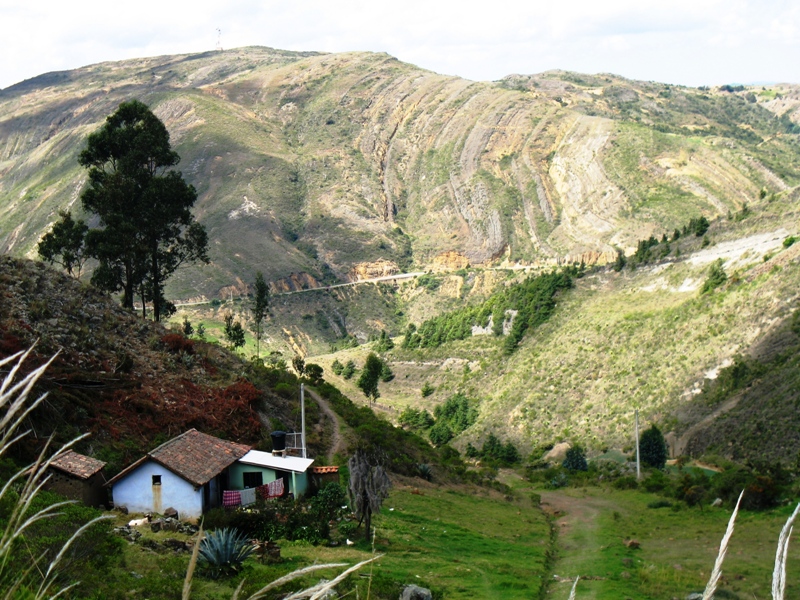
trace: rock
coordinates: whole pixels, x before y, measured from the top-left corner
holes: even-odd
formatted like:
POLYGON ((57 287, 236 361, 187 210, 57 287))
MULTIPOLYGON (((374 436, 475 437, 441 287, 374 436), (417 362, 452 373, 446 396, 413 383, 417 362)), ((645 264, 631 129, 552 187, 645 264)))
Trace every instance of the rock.
POLYGON ((170 508, 165 509, 163 515, 168 518, 172 518, 177 520, 179 517, 178 511, 174 508, 172 507, 168 507, 170 508))
POLYGON ((180 523, 176 519, 172 518, 167 518, 163 520, 162 527, 163 531, 172 531, 174 532, 178 530, 180 523))
POLYGON ((152 521, 150 525, 151 529, 152 532, 157 533, 162 530, 163 525, 164 521, 161 519, 157 519, 153 521, 152 521))
POLYGON ((121 506, 117 506, 116 509, 117 510, 122 514, 125 515, 129 514, 129 512, 126 506, 122 505, 121 506))
POLYGON ((716 498, 711 504, 712 507, 721 507, 723 504, 723 500, 720 498, 716 498))
POLYGON ((632 549, 636 549, 640 548, 640 542, 634 539, 624 540, 624 545, 628 548, 632 549))
POLYGON ((571 444, 567 442, 563 442, 555 445, 543 458, 544 461, 561 463, 565 459, 567 451, 571 448, 571 444))
POLYGON ((430 590, 413 584, 411 584, 404 587, 399 600, 432 600, 432 594, 430 590))

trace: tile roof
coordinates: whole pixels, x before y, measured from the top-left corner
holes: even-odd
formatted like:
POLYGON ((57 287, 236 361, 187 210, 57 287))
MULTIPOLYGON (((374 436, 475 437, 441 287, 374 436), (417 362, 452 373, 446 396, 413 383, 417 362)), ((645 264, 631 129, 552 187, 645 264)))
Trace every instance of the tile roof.
POLYGON ((250 451, 249 446, 223 440, 191 429, 183 434, 166 442, 147 455, 151 458, 195 485, 200 486, 208 482, 230 465, 250 451))
POLYGON ((82 479, 87 479, 102 469, 107 463, 78 453, 72 450, 68 450, 59 456, 51 462, 51 466, 82 479))
POLYGON ((312 472, 316 474, 330 473, 334 473, 338 472, 339 468, 338 466, 317 466, 312 468, 312 472))
POLYGON ((111 485, 150 459, 162 465, 197 487, 202 486, 250 451, 250 446, 227 441, 191 429, 159 446, 112 478, 106 485, 111 485))

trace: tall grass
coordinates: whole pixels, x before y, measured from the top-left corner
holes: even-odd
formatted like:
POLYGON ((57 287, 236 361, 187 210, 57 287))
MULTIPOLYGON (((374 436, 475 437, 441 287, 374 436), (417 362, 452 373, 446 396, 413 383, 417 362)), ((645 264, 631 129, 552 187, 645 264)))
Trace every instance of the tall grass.
MULTIPOLYGON (((75 531, 49 563, 44 567, 45 555, 34 556, 23 571, 12 570, 10 557, 18 542, 23 539, 27 529, 39 521, 59 515, 58 509, 73 502, 67 501, 55 503, 29 515, 31 506, 50 476, 46 473, 52 461, 82 438, 78 437, 51 454, 49 440, 33 463, 13 474, 0 491, 0 502, 13 498, 5 527, 0 533, 0 581, 6 582, 9 588, 5 597, 12 597, 22 589, 27 590, 36 600, 61 596, 78 584, 74 583, 59 589, 56 583, 59 574, 59 565, 74 541, 88 528, 100 520, 108 517, 103 516, 93 519, 75 531)), ((0 360, 0 368, 10 368, 0 386, 0 458, 6 455, 13 445, 29 434, 29 430, 23 430, 24 422, 34 409, 46 398, 46 393, 30 403, 27 399, 36 383, 57 355, 25 376, 20 375, 21 368, 32 351, 33 347, 22 353, 22 351, 0 360)))

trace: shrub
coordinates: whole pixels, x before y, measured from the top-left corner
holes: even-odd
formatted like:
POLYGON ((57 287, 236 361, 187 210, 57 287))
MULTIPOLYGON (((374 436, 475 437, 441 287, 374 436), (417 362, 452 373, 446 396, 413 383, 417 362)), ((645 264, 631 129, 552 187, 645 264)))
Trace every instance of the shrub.
POLYGON ((572 471, 588 471, 588 466, 583 449, 577 445, 567 450, 566 456, 562 464, 565 469, 572 471))
POLYGON ((341 376, 343 372, 344 368, 344 365, 337 359, 335 359, 331 365, 331 369, 336 376, 341 376))
POLYGON ((356 369, 355 364, 352 360, 348 360, 343 369, 341 375, 344 379, 349 380, 354 374, 356 369))
POLYGON ((429 433, 429 437, 432 443, 436 446, 442 446, 451 440, 454 436, 451 430, 445 422, 437 422, 431 429, 429 433))
POLYGON ((183 335, 175 333, 170 333, 165 335, 161 338, 161 342, 169 352, 176 354, 194 354, 194 343, 192 340, 186 339, 183 335))
POLYGON ((667 447, 663 436, 658 428, 654 424, 651 427, 643 432, 640 439, 640 455, 641 461, 646 465, 658 469, 663 469, 666 463, 667 455, 667 447))
POLYGON ((421 394, 423 398, 427 397, 433 394, 436 388, 432 386, 426 381, 423 385, 421 389, 421 394))
POLYGON ((671 507, 674 505, 669 500, 661 499, 648 503, 648 508, 654 509, 671 507))
POLYGON ((709 274, 701 289, 701 294, 705 294, 724 284, 727 280, 727 275, 722 267, 723 261, 719 259, 713 263, 709 269, 709 274))
POLYGON ((226 528, 209 533, 201 542, 199 550, 200 560, 205 565, 208 575, 215 579, 225 575, 231 575, 237 572, 246 558, 254 551, 254 547, 248 540, 246 536, 234 529, 226 528))
POLYGON ((625 490, 623 489, 635 489, 639 486, 637 479, 632 476, 624 476, 615 480, 612 484, 615 489, 625 490))

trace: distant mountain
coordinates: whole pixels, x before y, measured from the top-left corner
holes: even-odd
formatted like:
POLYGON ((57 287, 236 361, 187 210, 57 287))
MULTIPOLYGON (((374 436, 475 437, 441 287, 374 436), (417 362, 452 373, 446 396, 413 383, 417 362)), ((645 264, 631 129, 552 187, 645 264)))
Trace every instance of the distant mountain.
POLYGON ((255 48, 104 63, 70 71, 45 74, 0 91, 0 251, 33 257, 38 239, 54 221, 58 208, 74 208, 86 178, 76 159, 86 137, 123 101, 135 97, 149 104, 167 125, 182 160, 179 167, 200 194, 195 211, 210 233, 212 266, 188 268, 172 280, 168 292, 172 298, 213 297, 252 279, 258 269, 277 282, 294 274, 330 282, 355 278, 376 262, 389 271, 443 264, 553 263, 565 260, 607 261, 619 248, 631 253, 639 239, 672 231, 693 216, 717 217, 800 183, 800 149, 797 143, 800 88, 793 86, 698 89, 557 71, 528 76, 514 75, 492 83, 478 83, 425 71, 381 53, 318 54, 255 48))

